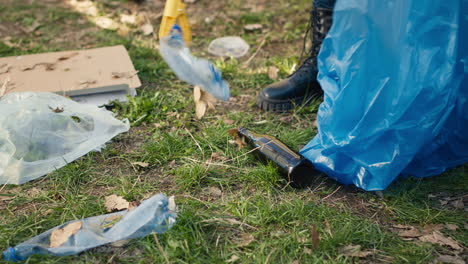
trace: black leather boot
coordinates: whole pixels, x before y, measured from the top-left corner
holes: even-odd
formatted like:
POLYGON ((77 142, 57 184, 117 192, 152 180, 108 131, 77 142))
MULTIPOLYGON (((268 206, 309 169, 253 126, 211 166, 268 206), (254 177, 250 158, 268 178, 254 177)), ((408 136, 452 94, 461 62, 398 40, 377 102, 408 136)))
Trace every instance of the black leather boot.
POLYGON ((262 109, 268 111, 282 112, 287 111, 298 105, 303 105, 308 103, 313 98, 322 96, 323 92, 316 78, 318 73, 316 58, 319 52, 321 44, 327 33, 332 23, 332 9, 314 9, 311 13, 310 25, 308 31, 312 28, 312 48, 308 53, 308 57, 296 71, 285 79, 267 86, 257 97, 257 105, 262 109))

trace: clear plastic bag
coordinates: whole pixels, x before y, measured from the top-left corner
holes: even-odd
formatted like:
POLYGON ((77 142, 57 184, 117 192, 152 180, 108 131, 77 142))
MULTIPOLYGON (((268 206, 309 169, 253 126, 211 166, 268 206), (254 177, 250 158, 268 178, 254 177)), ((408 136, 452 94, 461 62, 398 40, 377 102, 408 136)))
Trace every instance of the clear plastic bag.
POLYGON ((124 211, 77 220, 70 221, 47 231, 37 236, 14 247, 9 248, 3 252, 3 257, 5 261, 22 261, 35 254, 45 255, 64 256, 73 255, 102 245, 119 241, 143 237, 151 233, 163 233, 173 226, 176 220, 175 208, 169 208, 169 203, 168 198, 164 195, 158 194, 143 202, 136 208, 130 211, 126 210, 124 211), (71 224, 78 224, 78 228, 69 237, 64 239, 58 244, 51 238, 55 230, 67 228, 71 224))
POLYGON ((230 57, 239 58, 245 55, 251 47, 241 38, 236 36, 226 36, 228 37, 217 38, 211 42, 208 48, 208 52, 214 55, 224 57, 230 57))
POLYGON ((170 35, 160 39, 160 54, 177 76, 180 79, 190 84, 199 86, 204 90, 220 100, 228 101, 230 97, 230 92, 229 85, 222 77, 221 73, 210 61, 193 56, 190 51, 184 43, 181 34, 181 28, 175 24, 170 35))
POLYGON ((334 10, 333 25, 324 41, 318 58, 319 80, 326 96, 318 111, 318 135, 300 152, 313 162, 316 168, 345 184, 353 184, 366 190, 383 190, 401 174, 422 177, 437 175, 448 168, 468 162, 468 0, 441 1, 437 0, 391 0, 385 1, 363 0, 338 0, 334 10))
POLYGON ((129 124, 127 120, 121 121, 114 118, 113 113, 95 106, 80 104, 61 96, 50 93, 38 93, 27 92, 23 93, 12 93, 0 98, 0 184, 21 184, 47 174, 71 162, 93 150, 99 149, 107 142, 117 135, 129 130, 129 124))

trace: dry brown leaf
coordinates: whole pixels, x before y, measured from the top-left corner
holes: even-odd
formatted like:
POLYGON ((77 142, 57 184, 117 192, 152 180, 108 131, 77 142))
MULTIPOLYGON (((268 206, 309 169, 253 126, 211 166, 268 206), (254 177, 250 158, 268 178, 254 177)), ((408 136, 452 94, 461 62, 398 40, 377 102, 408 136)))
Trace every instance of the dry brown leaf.
POLYGON ((313 251, 309 248, 305 247, 304 249, 304 253, 310 255, 311 255, 313 251))
POLYGON ((214 103, 215 105, 216 99, 216 98, 210 94, 202 90, 201 93, 201 101, 203 101, 207 104, 208 108, 214 110, 215 108, 214 103))
POLYGON ((313 249, 315 249, 319 246, 320 238, 319 234, 317 230, 317 226, 315 225, 316 224, 312 225, 312 245, 313 249))
POLYGON ((232 263, 237 261, 238 259, 239 261, 239 257, 236 255, 232 255, 230 259, 226 260, 227 263, 232 263))
POLYGON ((103 16, 94 18, 94 23, 99 27, 103 29, 112 30, 116 30, 119 26, 117 22, 116 23, 113 19, 106 17, 101 17, 103 16))
POLYGON ((438 263, 442 263, 459 264, 464 264, 466 263, 463 259, 458 256, 442 255, 441 255, 435 259, 437 262, 438 263))
POLYGON ((447 223, 446 225, 445 223, 445 228, 448 230, 452 231, 456 231, 458 228, 458 226, 454 224, 451 224, 447 223))
POLYGON ((127 36, 130 32, 130 28, 125 25, 121 26, 120 26, 117 31, 117 33, 118 35, 123 37, 127 36))
POLYGON ((223 122, 228 125, 230 125, 234 124, 235 121, 233 120, 228 119, 224 119, 223 122))
POLYGON ((418 238, 423 242, 427 242, 429 243, 438 244, 444 246, 448 246, 454 249, 458 250, 462 249, 458 242, 453 239, 449 237, 445 237, 442 233, 438 231, 435 231, 430 234, 425 235, 418 238))
POLYGON ((239 238, 239 243, 238 241, 237 246, 242 247, 248 246, 250 244, 255 240, 254 236, 252 234, 242 233, 239 238))
POLYGON ((345 256, 349 257, 353 257, 364 258, 368 256, 373 254, 373 252, 368 250, 362 251, 360 245, 348 245, 339 249, 339 253, 345 256))
POLYGON ((412 229, 406 230, 402 230, 398 231, 398 235, 402 237, 409 238, 415 238, 419 237, 423 235, 420 231, 413 227, 412 229))
POLYGON ((278 76, 279 69, 273 66, 269 66, 271 67, 268 67, 268 77, 273 80, 275 80, 279 77, 278 76))
POLYGON ((217 197, 221 197, 222 195, 222 193, 221 189, 220 189, 217 187, 212 186, 208 188, 208 192, 213 196, 217 197))
POLYGON ((206 112, 207 108, 207 104, 205 102, 201 101, 195 103, 195 108, 196 116, 198 119, 202 119, 206 112))
POLYGON ((33 33, 35 31, 42 25, 39 21, 35 20, 32 25, 25 28, 24 31, 27 33, 33 33))
POLYGON ((135 24, 137 20, 135 15, 133 14, 129 15, 125 14, 122 14, 120 17, 120 22, 122 23, 131 24, 135 24))
POLYGON ((75 234, 80 230, 82 226, 82 222, 81 221, 77 221, 69 224, 63 228, 56 229, 51 233, 50 238, 50 248, 55 248, 60 246, 66 242, 71 236, 75 234))
POLYGON ((201 93, 202 91, 200 87, 198 86, 194 86, 194 89, 193 94, 195 103, 199 102, 201 99, 202 94, 201 93))
POLYGON ((134 165, 144 168, 148 167, 149 165, 149 163, 143 162, 133 162, 130 164, 134 165))
POLYGON ((105 206, 108 212, 118 211, 128 209, 130 205, 130 203, 122 197, 120 196, 115 195, 111 195, 106 197, 105 198, 105 206))
POLYGON ((264 27, 260 24, 248 24, 244 26, 244 29, 247 31, 255 31, 260 30, 264 27))
POLYGON ((154 31, 153 26, 149 23, 145 24, 140 27, 140 29, 143 33, 143 34, 147 36, 152 34, 154 31))
POLYGON ((450 205, 454 207, 455 208, 460 209, 464 209, 465 205, 464 207, 464 203, 462 199, 460 199, 450 202, 450 205))
POLYGON ((177 212, 178 208, 176 203, 175 200, 175 196, 170 196, 168 199, 168 204, 167 208, 172 211, 175 212, 177 212))

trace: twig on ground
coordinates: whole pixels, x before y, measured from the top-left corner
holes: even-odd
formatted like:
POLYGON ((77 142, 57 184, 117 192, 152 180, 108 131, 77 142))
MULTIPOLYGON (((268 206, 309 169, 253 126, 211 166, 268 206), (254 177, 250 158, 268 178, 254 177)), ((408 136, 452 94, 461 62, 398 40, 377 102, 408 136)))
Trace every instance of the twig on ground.
POLYGON ((245 62, 243 67, 247 68, 249 64, 253 59, 260 51, 266 42, 267 37, 271 34, 269 33, 265 35, 262 41, 254 54, 245 62))
POLYGON ((342 186, 339 186, 337 189, 330 194, 325 197, 321 199, 322 202, 332 196, 339 190, 340 190, 342 186))

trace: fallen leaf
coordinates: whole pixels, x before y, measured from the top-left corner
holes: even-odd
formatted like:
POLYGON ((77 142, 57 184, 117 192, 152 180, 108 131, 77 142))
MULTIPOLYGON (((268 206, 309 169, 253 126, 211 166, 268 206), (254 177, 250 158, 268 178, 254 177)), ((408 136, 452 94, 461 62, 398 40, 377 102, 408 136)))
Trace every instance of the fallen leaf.
POLYGON ((409 238, 415 238, 419 237, 423 235, 420 231, 415 228, 413 228, 409 230, 402 230, 398 232, 398 235, 402 237, 409 238))
POLYGON ((195 103, 199 102, 201 99, 201 89, 200 87, 196 85, 197 86, 194 86, 193 96, 194 98, 195 103))
POLYGON ((117 33, 118 35, 123 37, 126 36, 130 33, 130 28, 125 25, 121 26, 120 26, 117 31, 117 33))
POLYGON ((35 20, 31 26, 26 27, 24 31, 27 33, 32 33, 38 29, 38 28, 43 24, 39 23, 39 21, 35 20))
POLYGON ((149 23, 145 24, 140 27, 140 29, 143 33, 143 34, 147 36, 153 34, 154 30, 152 25, 149 23))
POLYGON ((456 231, 458 228, 458 226, 454 224, 445 224, 445 228, 448 230, 452 231, 456 231))
POLYGON ((173 160, 169 163, 169 167, 171 168, 175 168, 176 164, 176 162, 177 161, 173 160))
POLYGON ((450 205, 454 207, 455 208, 460 209, 464 209, 464 207, 465 207, 462 199, 460 199, 450 202, 450 205))
POLYGON ((123 14, 120 17, 120 22, 128 24, 135 24, 137 19, 136 20, 136 16, 132 14, 131 15, 123 14))
POLYGON ((247 144, 244 138, 240 136, 237 128, 232 129, 228 130, 228 134, 230 134, 234 139, 232 142, 230 139, 229 143, 235 145, 236 145, 240 148, 243 148, 248 145, 247 144))
POLYGON ((239 257, 237 255, 233 255, 229 258, 231 259, 226 260, 227 263, 232 263, 237 261, 238 259, 239 261, 239 257))
POLYGON ((133 162, 130 164, 134 165, 144 168, 148 167, 149 165, 148 163, 144 162, 133 162))
POLYGON ((115 195, 111 195, 106 197, 105 198, 105 206, 108 212, 118 211, 128 209, 130 205, 130 203, 122 197, 120 196, 115 195))
POLYGON ((368 250, 362 251, 360 245, 348 245, 343 247, 338 250, 340 254, 341 254, 348 257, 353 257, 364 258, 368 256, 373 254, 373 252, 368 250))
POLYGON ((69 224, 63 228, 60 228, 53 230, 50 236, 50 248, 55 248, 60 246, 66 242, 71 236, 75 234, 80 230, 82 226, 82 222, 81 221, 77 221, 69 224))
POLYGON ((448 246, 454 249, 458 250, 462 249, 458 243, 458 242, 453 239, 449 237, 445 237, 442 233, 438 231, 435 231, 430 234, 425 235, 418 238, 423 242, 426 242, 434 244, 438 244, 444 246, 448 246))
POLYGON ((437 262, 438 263, 442 263, 459 264, 464 264, 466 263, 463 259, 458 256, 442 255, 441 255, 435 259, 437 262))
POLYGON ((244 29, 247 31, 257 31, 262 29, 264 27, 260 24, 248 24, 244 26, 244 29))
POLYGON ((228 158, 224 156, 223 155, 222 153, 218 152, 213 152, 211 155, 211 161, 215 162, 219 161, 223 162, 227 160, 228 160, 228 158))
POLYGON ((212 186, 208 188, 208 192, 213 196, 217 197, 221 197, 222 195, 222 193, 221 189, 220 189, 217 187, 212 186))
POLYGON ((228 119, 224 119, 223 122, 228 125, 230 125, 234 124, 235 121, 233 120, 228 119))
POLYGON ((275 80, 279 77, 278 76, 279 69, 273 66, 269 66, 271 67, 268 67, 268 77, 273 80, 275 80))
POLYGON ((178 208, 175 201, 175 196, 170 196, 168 199, 168 204, 167 208, 172 211, 176 213, 178 208))
POLYGON ((215 107, 214 105, 216 101, 216 98, 210 94, 202 90, 201 97, 201 101, 204 101, 207 105, 209 109, 215 109, 215 107))
POLYGON ((313 249, 315 249, 319 246, 320 238, 319 233, 318 233, 316 225, 314 225, 316 224, 312 225, 312 245, 313 249))
POLYGON ((27 195, 30 197, 34 197, 33 198, 37 197, 43 192, 42 190, 35 187, 32 188, 27 191, 27 195))
POLYGON ((119 26, 113 19, 106 17, 102 17, 95 17, 94 19, 94 23, 99 27, 103 29, 112 30, 116 30, 119 26))
POLYGON ((205 102, 201 101, 195 103, 195 110, 196 116, 198 119, 202 119, 206 112, 207 108, 207 104, 205 102))
POLYGON ((304 249, 304 253, 310 255, 311 255, 313 251, 309 248, 305 247, 304 249))
POLYGON ((250 244, 255 240, 254 236, 252 234, 242 233, 239 238, 239 243, 238 241, 237 246, 242 247, 248 246, 250 244))

